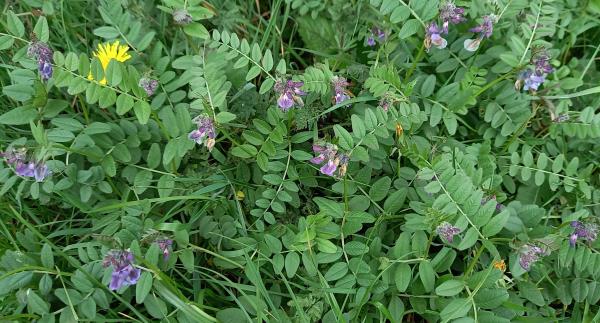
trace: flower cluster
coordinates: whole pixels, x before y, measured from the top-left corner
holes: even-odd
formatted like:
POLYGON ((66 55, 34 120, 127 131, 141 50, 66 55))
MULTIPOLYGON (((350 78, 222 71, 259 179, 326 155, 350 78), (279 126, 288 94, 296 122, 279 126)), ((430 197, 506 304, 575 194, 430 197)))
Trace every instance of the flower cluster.
POLYGON ((192 17, 189 12, 185 9, 178 9, 173 11, 173 19, 176 24, 181 25, 186 25, 192 22, 192 17))
POLYGON ((454 24, 458 24, 465 21, 464 14, 464 9, 456 6, 453 2, 449 1, 441 5, 440 10, 439 16, 442 21, 442 27, 445 33, 448 33, 449 25, 450 23, 454 24))
POLYGON ((452 243, 454 236, 460 233, 461 231, 459 228, 452 225, 448 222, 442 222, 441 224, 437 226, 436 231, 436 233, 446 241, 450 243, 452 243))
POLYGON ((138 84, 146 93, 148 97, 152 96, 155 92, 159 84, 157 80, 145 76, 140 79, 140 80, 138 84))
POLYGON ((123 287, 136 284, 141 274, 141 270, 133 266, 134 256, 129 250, 112 250, 108 252, 103 261, 103 266, 105 267, 112 266, 113 269, 109 286, 110 290, 117 290, 123 287))
POLYGON ((466 39, 464 42, 464 48, 469 51, 476 51, 479 47, 480 44, 483 39, 491 37, 493 31, 493 27, 497 20, 497 17, 493 14, 489 14, 491 15, 484 16, 482 24, 470 29, 469 31, 475 33, 480 34, 476 38, 472 39, 466 39))
POLYGON ((371 47, 376 45, 376 41, 380 42, 380 43, 384 42, 386 38, 386 34, 383 30, 379 28, 374 26, 375 27, 372 27, 370 35, 367 37, 366 41, 366 45, 371 46, 371 47))
POLYGON ((52 59, 53 52, 46 43, 39 41, 33 41, 29 46, 27 50, 27 56, 37 59, 38 63, 38 70, 43 81, 49 80, 52 76, 53 72, 53 68, 51 63, 52 59))
POLYGON ((529 271, 531 267, 531 265, 538 261, 541 257, 549 254, 548 252, 540 247, 530 243, 523 245, 519 254, 519 264, 524 270, 529 271))
POLYGON ((313 152, 318 155, 309 161, 314 164, 321 165, 320 172, 325 175, 334 176, 337 169, 337 176, 341 177, 345 176, 347 169, 347 165, 349 161, 349 156, 344 153, 340 153, 337 146, 333 144, 327 143, 322 144, 313 144, 312 148, 313 152))
POLYGON ((13 167, 15 172, 18 176, 35 178, 36 182, 41 182, 51 174, 48 167, 44 161, 28 160, 26 154, 26 148, 22 148, 17 150, 9 149, 4 152, 0 152, 0 157, 3 157, 5 159, 6 163, 13 167))
POLYGON ((332 80, 332 82, 334 89, 334 94, 335 104, 339 104, 349 99, 350 99, 349 92, 346 88, 351 84, 345 79, 347 78, 342 77, 334 76, 332 80))
POLYGON ((571 227, 574 228, 574 232, 571 235, 569 241, 571 246, 575 246, 578 239, 581 239, 589 242, 593 242, 597 239, 598 235, 598 225, 594 223, 584 223, 580 221, 571 221, 571 227))
POLYGON ((440 12, 439 17, 442 21, 441 28, 436 22, 432 22, 427 25, 424 44, 428 52, 432 45, 439 49, 444 49, 447 45, 447 40, 442 37, 443 34, 448 34, 450 24, 458 24, 466 20, 463 15, 464 13, 464 9, 456 6, 453 2, 450 1, 443 4, 440 8, 440 12))
POLYGON ((274 86, 274 91, 278 93, 279 95, 277 102, 282 111, 287 111, 295 105, 293 104, 298 104, 300 107, 304 105, 302 98, 300 96, 307 94, 300 89, 304 84, 304 83, 300 81, 296 81, 288 80, 287 81, 277 80, 274 86))
POLYGON ((526 91, 530 90, 537 91, 542 83, 545 82, 547 75, 553 72, 553 68, 550 64, 550 60, 551 58, 545 49, 541 47, 537 47, 532 50, 532 57, 530 61, 534 68, 528 68, 520 72, 517 80, 515 83, 515 89, 520 90, 521 88, 526 91))
POLYGON ((166 261, 167 261, 170 255, 170 249, 173 243, 173 240, 169 239, 157 239, 155 242, 157 243, 160 250, 162 251, 163 255, 163 260, 166 261))
POLYGON ((215 144, 216 132, 213 120, 206 114, 202 114, 194 118, 193 121, 197 126, 198 128, 189 133, 188 138, 194 141, 198 144, 204 144, 210 152, 215 144))

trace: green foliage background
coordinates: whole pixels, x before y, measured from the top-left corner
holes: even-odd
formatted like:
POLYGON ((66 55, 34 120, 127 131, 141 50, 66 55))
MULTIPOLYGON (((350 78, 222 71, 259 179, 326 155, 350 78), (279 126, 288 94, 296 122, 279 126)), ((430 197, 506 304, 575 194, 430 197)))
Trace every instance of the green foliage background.
POLYGON ((17 176, 5 162, 0 164, 0 315, 5 321, 70 322, 74 321, 255 322, 594 322, 600 320, 600 255, 597 242, 569 246, 570 221, 595 221, 600 212, 600 69, 597 63, 600 44, 599 0, 521 0, 455 1, 466 10, 467 21, 450 29, 447 49, 424 51, 425 24, 437 18, 440 1, 376 0, 161 0, 70 1, 48 0, 6 1, 0 3, 0 148, 25 147, 38 158, 46 158, 53 176, 40 183, 17 176), (111 271, 102 266, 103 257, 110 248, 130 248, 143 272, 138 284, 116 291, 108 290, 111 271), (538 92, 516 91, 514 85, 520 71, 528 65, 534 45, 547 47, 555 69, 538 92), (324 177, 309 160, 313 157, 311 145, 322 138, 352 154, 347 174, 341 178, 324 177), (275 80, 290 78, 304 82, 304 107, 282 112, 276 105, 275 80), (188 139, 193 117, 206 112, 217 124, 217 144, 211 152, 188 139), (40 82, 36 61, 27 56, 27 47, 34 38, 48 43, 53 50, 54 76, 46 83, 40 82), (117 40, 130 47, 131 61, 110 63, 105 72, 92 54, 98 43, 117 40), (462 49, 469 30, 491 12, 500 17, 493 34, 475 53, 462 49), (542 244, 551 252, 527 272, 518 264, 519 250, 527 242, 542 244), (333 105, 331 81, 335 74, 350 79, 351 100, 333 105), (462 230, 451 244, 439 238, 434 229, 444 220, 462 230), (149 98, 137 82, 148 73, 159 81, 158 91, 149 98), (370 48, 364 43, 374 25, 386 30, 387 40, 370 48), (165 262, 155 241, 159 235, 174 239, 171 257, 165 262), (173 23, 172 11, 186 7, 194 21, 184 26, 173 23), (378 105, 383 97, 395 101, 387 112, 378 105), (554 122, 561 113, 570 116, 566 122, 554 122), (87 80, 90 73, 108 84, 87 80), (506 271, 493 266, 504 260, 506 271))

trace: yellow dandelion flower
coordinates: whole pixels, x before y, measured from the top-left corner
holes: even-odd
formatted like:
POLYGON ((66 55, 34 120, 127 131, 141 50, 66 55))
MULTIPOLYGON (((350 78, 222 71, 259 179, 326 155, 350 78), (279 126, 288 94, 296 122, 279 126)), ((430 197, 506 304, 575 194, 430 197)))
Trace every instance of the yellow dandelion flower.
MULTIPOLYGON (((93 53, 93 56, 98 58, 105 73, 110 61, 114 59, 119 62, 124 62, 130 59, 131 57, 128 53, 129 47, 126 45, 121 45, 118 39, 113 44, 107 43, 102 44, 98 44, 97 51, 93 53)), ((98 82, 104 86, 107 82, 106 78, 103 79, 98 82)), ((90 71, 88 78, 89 80, 93 80, 93 77, 90 71)))

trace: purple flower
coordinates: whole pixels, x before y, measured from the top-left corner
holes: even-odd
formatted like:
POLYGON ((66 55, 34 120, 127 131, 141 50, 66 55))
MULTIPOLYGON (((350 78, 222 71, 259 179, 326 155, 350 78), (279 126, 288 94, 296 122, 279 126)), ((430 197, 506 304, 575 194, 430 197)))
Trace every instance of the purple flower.
POLYGON ((160 239, 156 240, 156 242, 158 245, 163 254, 163 260, 166 261, 167 261, 170 255, 170 249, 172 245, 173 241, 174 240, 168 239, 160 239))
POLYGON ((108 252, 103 261, 103 266, 105 267, 112 266, 111 280, 109 286, 110 290, 117 290, 123 287, 136 284, 141 274, 141 270, 133 266, 134 256, 129 250, 112 250, 108 252))
POLYGON ((147 77, 142 77, 139 82, 138 85, 142 88, 143 88, 146 93, 148 97, 152 96, 155 92, 158 86, 158 82, 156 79, 152 79, 147 77))
POLYGON ((37 182, 41 182, 47 177, 51 174, 45 162, 43 161, 28 160, 26 154, 26 149, 24 148, 16 150, 10 148, 4 152, 0 152, 0 157, 4 157, 5 161, 14 168, 15 173, 19 176, 26 177, 33 177, 37 182))
POLYGON ((439 225, 436 229, 437 234, 445 240, 450 243, 452 243, 454 236, 460 233, 461 231, 460 229, 454 226, 447 222, 444 222, 439 225))
POLYGON ((539 46, 532 49, 532 54, 531 63, 535 68, 535 72, 540 75, 553 73, 554 69, 550 63, 550 56, 544 47, 539 46))
POLYGON ((43 81, 49 80, 52 76, 53 72, 53 68, 51 62, 53 53, 46 43, 38 41, 33 41, 29 46, 27 52, 28 56, 35 58, 38 62, 38 70, 43 81))
POLYGON ((390 106, 392 106, 393 102, 392 98, 388 95, 385 95, 385 96, 381 98, 378 104, 379 108, 380 107, 386 112, 388 111, 390 106))
POLYGON ((447 42, 441 35, 445 31, 434 22, 431 22, 427 27, 426 31, 425 42, 425 46, 428 52, 432 45, 439 49, 443 49, 447 46, 447 42))
POLYGON ((517 82, 515 84, 515 88, 519 89, 522 85, 524 91, 530 90, 537 91, 539 87, 545 80, 545 75, 541 75, 531 69, 527 69, 520 72, 518 78, 517 82))
POLYGON ((443 26, 444 33, 448 33, 448 27, 450 23, 454 24, 458 24, 466 20, 463 16, 464 12, 464 9, 456 6, 453 2, 450 1, 445 3, 441 6, 440 11, 439 17, 441 18, 443 22, 442 26, 443 26))
POLYGON ((319 144, 313 144, 313 151, 318 154, 309 161, 314 164, 321 165, 320 170, 321 173, 328 176, 335 176, 337 171, 337 177, 343 177, 347 170, 347 165, 349 161, 349 156, 346 154, 338 152, 338 148, 335 144, 326 143, 321 145, 319 144))
POLYGON ((194 118, 193 121, 197 125, 197 129, 196 129, 189 133, 188 138, 192 140, 198 144, 204 144, 210 152, 215 144, 216 132, 213 121, 207 114, 203 114, 194 118))
POLYGON ((594 223, 584 223, 580 221, 573 221, 570 226, 574 228, 574 233, 570 236, 570 242, 571 246, 575 246, 577 240, 581 238, 583 240, 589 242, 593 242, 597 239, 598 233, 598 226, 594 223))
POLYGON ((371 47, 376 45, 376 41, 380 42, 384 42, 386 38, 386 34, 383 30, 379 28, 374 26, 375 27, 372 27, 370 35, 367 37, 366 44, 371 47))
POLYGON ((287 111, 295 105, 293 104, 298 104, 298 106, 303 106, 304 104, 301 96, 307 94, 299 88, 305 84, 299 80, 298 82, 290 80, 287 81, 277 80, 274 87, 274 91, 278 93, 279 95, 277 102, 282 111, 287 111))
POLYGON ((483 23, 469 30, 470 31, 474 33, 480 33, 479 37, 482 38, 490 38, 493 32, 493 26, 496 21, 497 17, 495 15, 491 14, 490 15, 484 16, 483 19, 483 23))
POLYGON ((480 34, 474 39, 466 39, 464 42, 464 48, 469 51, 476 51, 480 44, 483 39, 491 37, 493 30, 493 26, 497 18, 495 15, 491 14, 483 17, 483 23, 475 27, 470 29, 471 32, 480 34))
POLYGON ((350 92, 346 89, 350 84, 351 83, 347 82, 346 78, 342 77, 334 76, 332 80, 332 83, 334 88, 335 96, 334 94, 335 104, 339 104, 351 98, 348 94, 350 92))
POLYGON ((548 252, 537 246, 533 244, 529 243, 522 247, 519 256, 519 263, 524 270, 529 271, 532 265, 539 260, 541 256, 545 256, 549 254, 548 252))
POLYGON ((186 25, 192 22, 192 17, 186 9, 178 9, 173 11, 173 19, 176 24, 181 25, 186 25))

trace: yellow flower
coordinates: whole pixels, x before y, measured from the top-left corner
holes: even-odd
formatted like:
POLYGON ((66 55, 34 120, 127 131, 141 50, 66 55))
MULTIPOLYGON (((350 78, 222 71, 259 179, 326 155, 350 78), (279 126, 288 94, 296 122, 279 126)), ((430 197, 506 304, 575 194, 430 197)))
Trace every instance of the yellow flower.
MULTIPOLYGON (((130 59, 131 57, 128 53, 129 47, 126 45, 121 45, 118 39, 111 45, 110 43, 98 44, 98 48, 96 52, 93 53, 93 56, 98 58, 105 73, 109 63, 113 59, 119 62, 124 62, 130 59)), ((106 78, 103 79, 98 82, 104 86, 107 82, 106 78)), ((90 71, 88 78, 89 80, 93 80, 93 77, 90 71)))
POLYGON ((504 261, 504 260, 501 259, 500 261, 494 261, 493 263, 493 267, 501 271, 505 271, 506 269, 506 265, 504 261))

